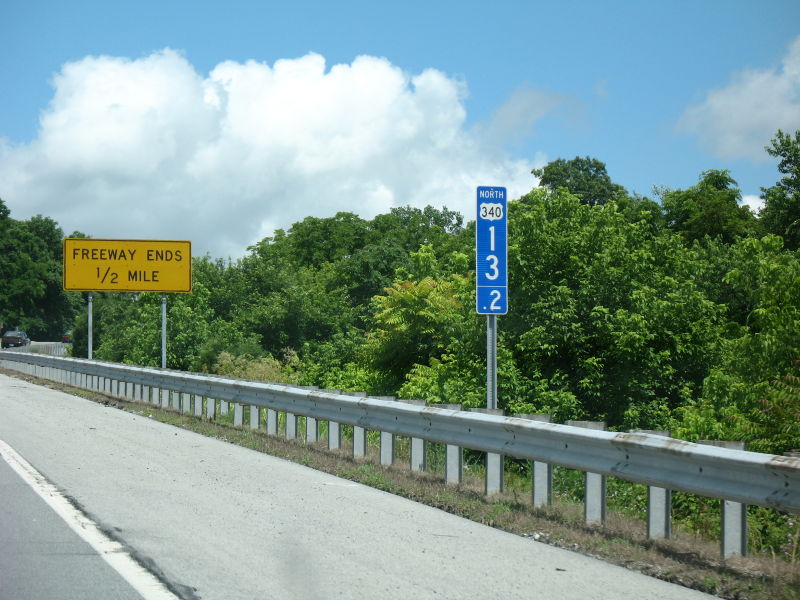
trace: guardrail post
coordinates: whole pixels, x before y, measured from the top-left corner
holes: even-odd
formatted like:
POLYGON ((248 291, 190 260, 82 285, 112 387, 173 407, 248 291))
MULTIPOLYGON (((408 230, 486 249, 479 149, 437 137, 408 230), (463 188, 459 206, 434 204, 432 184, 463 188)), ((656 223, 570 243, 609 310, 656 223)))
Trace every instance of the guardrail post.
POLYGON ((234 418, 233 422, 234 426, 243 426, 243 405, 238 402, 234 402, 234 418))
POLYGON ((220 415, 224 416, 228 415, 229 411, 229 405, 228 401, 224 400, 220 400, 220 415))
POLYGON ((194 394, 193 396, 194 408, 194 416, 203 416, 203 396, 194 394))
MULTIPOLYGON (((367 430, 364 428, 354 424, 353 429, 353 443, 352 450, 354 459, 366 458, 368 445, 367 444, 367 430)), ((364 392, 347 392, 347 394, 356 397, 365 397, 368 395, 364 392)))
POLYGON ((267 410, 266 421, 267 433, 270 435, 278 435, 278 413, 276 410, 268 408, 267 410))
POLYGON ((216 418, 217 407, 217 403, 216 398, 206 397, 206 416, 210 421, 216 418))
MULTIPOLYGON (((380 462, 381 466, 391 466, 394 462, 396 447, 396 436, 392 433, 381 431, 380 434, 380 446, 379 450, 380 462)), ((396 401, 395 396, 380 396, 375 399, 387 401, 396 401)))
MULTIPOLYGON (((410 437, 410 469, 413 471, 425 471, 427 468, 427 443, 423 438, 410 437)), ((400 401, 419 406, 425 406, 426 402, 423 400, 402 400, 400 401)))
POLYGON ((285 438, 290 440, 294 440, 298 438, 297 426, 297 422, 298 418, 296 414, 287 412, 285 414, 286 423, 285 421, 285 438))
POLYGON ((186 413, 191 412, 191 395, 187 393, 180 393, 181 407, 181 412, 186 413))
MULTIPOLYGON (((671 536, 671 525, 672 521, 671 517, 672 491, 661 487, 652 486, 648 486, 648 509, 647 534, 649 539, 669 539, 671 536)), ((662 430, 646 430, 636 429, 630 431, 633 433, 642 433, 664 437, 671 437, 670 431, 662 430)))
POLYGON ((254 405, 249 405, 249 418, 250 428, 253 430, 257 430, 260 428, 261 418, 261 407, 254 405))
MULTIPOLYGON (((487 496, 497 494, 503 491, 504 487, 504 457, 502 454, 487 452, 485 460, 485 493, 487 496)), ((503 416, 505 412, 501 409, 485 408, 473 408, 469 411, 485 414, 503 416)))
MULTIPOLYGON (((456 445, 445 444, 445 480, 446 484, 456 485, 461 483, 463 479, 463 448, 456 445)), ((462 410, 462 404, 433 404, 429 406, 436 408, 454 410, 462 410)))
POLYGON ((353 431, 353 459, 361 459, 367 456, 368 443, 367 432, 365 428, 358 426, 354 426, 353 431))
POLYGON ((383 466, 390 466, 393 464, 395 455, 395 443, 396 439, 394 434, 388 432, 380 431, 380 464, 383 466))
POLYGON ((315 417, 307 416, 306 419, 305 435, 306 443, 314 443, 318 442, 319 438, 319 420, 315 417))
MULTIPOLYGON (((298 428, 298 415, 286 412, 286 435, 287 439, 296 439, 299 437, 298 428), (289 435, 293 430, 293 435, 289 435)), ((312 417, 306 417, 306 423, 305 438, 307 443, 317 441, 319 436, 318 425, 317 419, 312 417)), ((319 389, 318 386, 300 386, 298 388, 311 391, 319 389)))
MULTIPOLYGON (((342 446, 342 430, 340 422, 328 421, 328 450, 339 450, 342 446)), ((342 394, 341 390, 320 390, 323 392, 333 394, 342 394)))
MULTIPOLYGON (((531 496, 532 506, 538 508, 552 505, 552 477, 553 469, 551 464, 534 460, 532 463, 532 470, 531 474, 532 482, 532 492, 531 496)), ((549 423, 553 421, 551 414, 521 414, 516 416, 520 418, 549 423)))
POLYGON ((339 450, 342 446, 342 428, 340 423, 332 421, 328 421, 328 450, 339 450))
POLYGON ((298 418, 296 414, 291 412, 285 412, 285 438, 293 440, 298 438, 298 434, 298 427, 297 429, 298 418))
MULTIPOLYGON (((721 554, 722 558, 747 555, 748 545, 747 505, 722 499, 721 504, 721 554)), ((715 446, 735 450, 745 450, 745 442, 741 441, 698 440, 699 444, 715 446)))
MULTIPOLYGON (((595 524, 605 521, 606 515, 606 477, 600 474, 587 472, 585 474, 585 499, 584 508, 585 522, 588 524, 595 524)), ((606 423, 601 421, 590 421, 568 420, 565 425, 605 431, 606 423)))

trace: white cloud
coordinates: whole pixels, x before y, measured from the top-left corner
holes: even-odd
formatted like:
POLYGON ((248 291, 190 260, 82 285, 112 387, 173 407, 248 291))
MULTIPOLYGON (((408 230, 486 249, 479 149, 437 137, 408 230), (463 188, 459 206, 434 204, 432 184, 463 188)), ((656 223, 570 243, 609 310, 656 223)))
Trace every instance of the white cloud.
POLYGON ((743 195, 742 198, 741 204, 748 206, 754 214, 758 214, 764 205, 764 199, 759 196, 755 195, 743 195))
POLYGON ((366 56, 326 69, 325 59, 317 54, 265 64, 256 62, 222 62, 203 78, 180 53, 167 49, 137 60, 100 56, 66 64, 53 81, 55 94, 41 117, 37 139, 15 147, 0 139, 0 194, 18 220, 39 213, 52 217, 69 233, 77 229, 95 237, 192 239, 194 252, 238 256, 250 244, 309 215, 326 216, 349 210, 367 218, 404 204, 447 206, 471 219, 476 185, 506 185, 512 198, 527 192, 535 185, 530 161, 510 159, 502 150, 482 144, 479 134, 465 129, 464 84, 432 68, 412 76, 384 59, 366 56))
POLYGON ((770 159, 764 150, 777 130, 792 131, 800 128, 800 37, 796 37, 778 69, 750 69, 737 74, 727 87, 711 90, 703 103, 687 109, 678 121, 678 129, 698 136, 702 145, 713 154, 721 158, 745 158, 757 161, 770 159))

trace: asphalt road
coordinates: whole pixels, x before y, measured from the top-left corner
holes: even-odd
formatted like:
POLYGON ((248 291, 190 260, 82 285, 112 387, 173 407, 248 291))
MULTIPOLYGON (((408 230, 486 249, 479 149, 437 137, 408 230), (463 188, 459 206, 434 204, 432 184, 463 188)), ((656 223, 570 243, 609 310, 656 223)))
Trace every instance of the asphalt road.
POLYGON ((0 460, 0 496, 2 500, 0 512, 0 600, 41 600, 45 599, 74 600, 140 600, 140 595, 55 513, 11 468, 5 461, 0 460))
MULTIPOLYGON (((694 600, 708 596, 570 552, 482 526, 429 507, 276 458, 165 425, 152 420, 0 375, 0 439, 21 455, 183 597, 209 600, 260 599, 372 598, 537 599, 580 600, 605 599, 694 600)), ((34 530, 5 535, 7 520, 0 520, 2 541, 11 545, 0 563, 0 582, 7 580, 9 570, 35 568, 18 559, 38 533, 34 530)), ((11 474, 1 469, 0 506, 35 504, 11 474)), ((97 589, 108 588, 110 599, 114 583, 97 579, 97 589)))

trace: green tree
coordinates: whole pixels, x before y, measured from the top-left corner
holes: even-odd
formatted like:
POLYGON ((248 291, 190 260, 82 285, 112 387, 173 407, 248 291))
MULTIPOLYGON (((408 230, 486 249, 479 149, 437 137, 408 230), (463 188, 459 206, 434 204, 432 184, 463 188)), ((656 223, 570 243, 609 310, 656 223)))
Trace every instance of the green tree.
POLYGON ((741 297, 740 304, 748 310, 744 323, 729 329, 722 348, 723 352, 720 364, 711 369, 704 383, 702 396, 681 408, 681 418, 676 428, 677 434, 690 440, 711 435, 748 441, 753 450, 779 453, 800 446, 800 434, 795 421, 798 396, 795 382, 800 373, 797 361, 800 356, 800 261, 795 253, 783 251, 781 237, 770 235, 760 239, 743 239, 732 247, 731 269, 724 275, 723 282, 735 289, 741 297))
POLYGON ((719 239, 726 243, 732 243, 738 238, 756 234, 758 225, 755 217, 747 206, 740 206, 741 194, 735 181, 728 170, 709 170, 702 173, 698 184, 685 190, 669 190, 663 192, 662 201, 667 227, 680 234, 687 243, 706 238, 719 239))
POLYGON ((6 328, 19 327, 26 330, 33 339, 44 340, 58 340, 73 317, 76 306, 74 296, 63 292, 61 283, 62 243, 63 233, 58 224, 50 218, 37 215, 25 221, 14 221, 4 203, 0 199, 0 281, 4 281, 0 289, 0 321, 6 328))
POLYGON ((675 407, 700 394, 702 383, 710 368, 718 362, 719 335, 724 308, 709 301, 692 279, 698 268, 696 254, 671 233, 657 234, 643 221, 632 223, 616 208, 587 205, 563 189, 552 194, 537 189, 509 206, 510 313, 502 322, 517 365, 539 392, 533 404, 552 410, 554 401, 572 403, 570 418, 587 417, 605 419, 614 427, 665 428, 675 407))
POLYGON ((582 158, 576 157, 570 160, 558 159, 549 163, 541 169, 535 169, 531 172, 540 179, 540 185, 554 191, 560 188, 565 188, 580 198, 582 202, 591 206, 602 205, 627 195, 623 187, 613 182, 607 172, 605 163, 587 156, 582 158))
POLYGON ((793 250, 800 248, 800 129, 792 136, 779 130, 771 142, 771 146, 764 148, 771 156, 780 158, 778 169, 782 176, 779 182, 769 188, 762 188, 762 197, 765 203, 759 215, 765 231, 782 236, 786 248, 793 250))
POLYGON ((367 222, 352 213, 340 212, 333 217, 327 218, 306 217, 303 221, 293 224, 286 237, 286 245, 292 260, 299 266, 320 266, 324 263, 331 263, 351 255, 357 250, 363 247, 367 233, 367 222))

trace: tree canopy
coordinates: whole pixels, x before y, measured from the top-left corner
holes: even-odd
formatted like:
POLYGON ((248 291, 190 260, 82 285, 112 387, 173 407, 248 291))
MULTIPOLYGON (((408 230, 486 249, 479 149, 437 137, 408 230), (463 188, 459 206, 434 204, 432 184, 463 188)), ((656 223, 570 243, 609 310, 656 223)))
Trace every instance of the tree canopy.
POLYGON ((560 188, 564 188, 580 198, 583 203, 593 206, 605 204, 627 194, 625 190, 621 185, 613 183, 607 172, 605 163, 587 156, 582 158, 576 157, 570 160, 558 159, 549 163, 541 169, 535 169, 531 172, 539 178, 541 186, 554 191, 560 188))
POLYGON ((778 170, 783 176, 776 184, 768 188, 762 188, 762 195, 764 206, 760 214, 762 224, 765 231, 783 237, 785 247, 794 250, 800 248, 800 131, 796 131, 794 137, 779 130, 766 150, 771 156, 779 158, 778 170))

